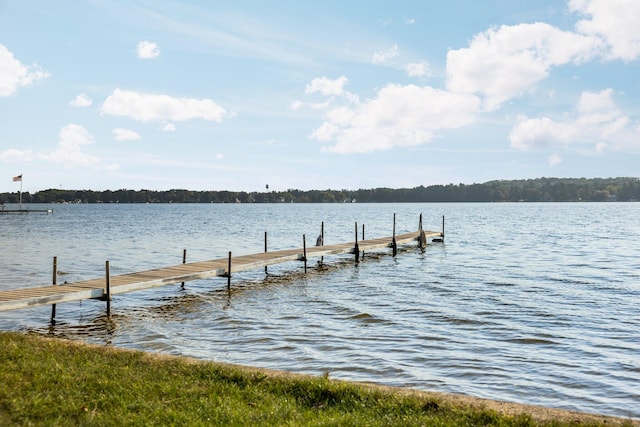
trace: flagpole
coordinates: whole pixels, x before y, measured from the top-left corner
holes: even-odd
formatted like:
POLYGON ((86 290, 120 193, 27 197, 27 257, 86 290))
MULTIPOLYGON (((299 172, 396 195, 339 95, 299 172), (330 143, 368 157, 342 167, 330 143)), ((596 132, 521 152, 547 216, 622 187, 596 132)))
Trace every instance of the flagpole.
POLYGON ((19 200, 19 210, 22 210, 22 205, 21 207, 22 201, 22 174, 20 174, 20 183, 19 200))

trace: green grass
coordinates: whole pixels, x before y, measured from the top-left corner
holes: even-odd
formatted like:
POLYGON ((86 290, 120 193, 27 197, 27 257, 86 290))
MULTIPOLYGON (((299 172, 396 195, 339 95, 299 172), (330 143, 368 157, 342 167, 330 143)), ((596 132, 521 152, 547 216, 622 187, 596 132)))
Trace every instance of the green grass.
MULTIPOLYGON (((263 425, 407 426, 416 425, 451 426, 531 426, 543 424, 526 413, 510 416, 482 407, 472 407, 420 393, 400 393, 385 389, 322 378, 272 374, 257 370, 172 357, 158 357, 152 354, 85 345, 71 342, 15 333, 0 333, 0 425, 109 425, 163 425, 209 425, 240 426, 263 425)), ((598 425, 550 420, 545 425, 598 425)))

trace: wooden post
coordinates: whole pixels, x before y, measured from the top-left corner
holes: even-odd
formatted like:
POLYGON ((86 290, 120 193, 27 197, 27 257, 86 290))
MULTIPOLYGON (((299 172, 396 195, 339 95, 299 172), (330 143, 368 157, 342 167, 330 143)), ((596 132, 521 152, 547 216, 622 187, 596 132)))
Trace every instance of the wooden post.
POLYGON ((356 263, 359 262, 359 256, 360 256, 359 252, 358 237, 358 226, 356 221, 355 226, 355 245, 354 249, 355 261, 356 263))
POLYGON ((303 233, 303 254, 304 268, 304 272, 307 273, 307 262, 306 243, 306 237, 303 233))
MULTIPOLYGON (((183 249, 183 256, 182 263, 185 264, 186 262, 187 250, 185 249, 183 249)), ((181 289, 184 289, 185 285, 185 282, 182 282, 181 285, 181 289)))
MULTIPOLYGON (((57 258, 55 255, 53 258, 53 270, 52 281, 52 285, 57 285, 57 258)), ((56 304, 52 304, 51 319, 52 324, 55 323, 56 309, 56 304)))
MULTIPOLYGON (((264 234, 264 252, 267 253, 267 231, 265 231, 264 234)), ((268 268, 265 264, 264 270, 265 274, 268 274, 268 268)))
POLYGON ((231 275, 232 257, 232 253, 233 252, 229 251, 228 256, 228 260, 227 279, 228 291, 230 291, 231 283, 231 275))
POLYGON ((443 214, 442 221, 442 233, 441 231, 442 240, 444 243, 445 231, 445 217, 443 214))
POLYGON ((393 228, 392 247, 392 251, 394 258, 397 254, 397 249, 396 232, 396 215, 394 212, 393 219, 393 228))
MULTIPOLYGON (((322 221, 321 224, 321 246, 324 246, 324 221, 322 221)), ((320 264, 323 264, 324 259, 323 255, 320 260, 320 264)))
POLYGON ((110 268, 108 259, 105 263, 106 288, 106 305, 107 317, 111 317, 111 306, 110 273, 110 268))

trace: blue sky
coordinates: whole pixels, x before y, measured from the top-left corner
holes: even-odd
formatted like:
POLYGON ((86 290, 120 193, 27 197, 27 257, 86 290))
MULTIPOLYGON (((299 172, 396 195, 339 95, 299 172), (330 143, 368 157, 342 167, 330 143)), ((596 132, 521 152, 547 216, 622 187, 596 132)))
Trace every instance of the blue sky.
POLYGON ((124 1, 100 0, 67 2, 0 0, 0 191, 17 191, 13 176, 23 174, 23 192, 47 189, 173 189, 258 191, 296 189, 349 189, 485 182, 496 179, 524 179, 542 177, 585 177, 640 176, 640 2, 634 0, 507 1, 281 1, 124 1))

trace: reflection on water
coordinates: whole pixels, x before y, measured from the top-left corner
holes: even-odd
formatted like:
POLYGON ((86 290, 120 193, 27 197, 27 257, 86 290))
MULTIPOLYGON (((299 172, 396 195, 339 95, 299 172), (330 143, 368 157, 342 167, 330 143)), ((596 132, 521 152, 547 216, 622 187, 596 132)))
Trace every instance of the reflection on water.
POLYGON ((9 250, 0 254, 0 265, 6 273, 0 279, 0 289, 14 288, 16 283, 34 286, 50 281, 51 257, 57 255, 66 280, 72 281, 101 276, 105 257, 120 273, 182 262, 182 249, 187 247, 190 261, 224 257, 230 251, 241 254, 263 251, 263 231, 269 230, 270 250, 300 247, 302 234, 317 236, 321 221, 325 222, 325 244, 352 240, 353 222, 366 223, 368 237, 391 235, 392 213, 398 212, 398 233, 415 230, 419 213, 425 213, 426 228, 439 230, 441 214, 447 215, 447 243, 430 244, 424 252, 412 247, 394 258, 385 251, 370 253, 357 265, 350 256, 325 257, 325 264, 303 273, 302 264, 294 262, 258 270, 234 274, 229 292, 224 277, 188 282, 183 290, 177 285, 113 297, 111 320, 105 317, 105 302, 92 301, 58 304, 55 327, 49 324, 50 307, 0 313, 0 328, 29 331, 90 342, 314 374, 330 373, 331 377, 434 390, 622 416, 639 417, 640 350, 639 329, 640 275, 636 265, 640 250, 640 229, 636 226, 640 204, 610 204, 272 205, 177 205, 63 206, 51 216, 0 220, 0 236, 9 250))

